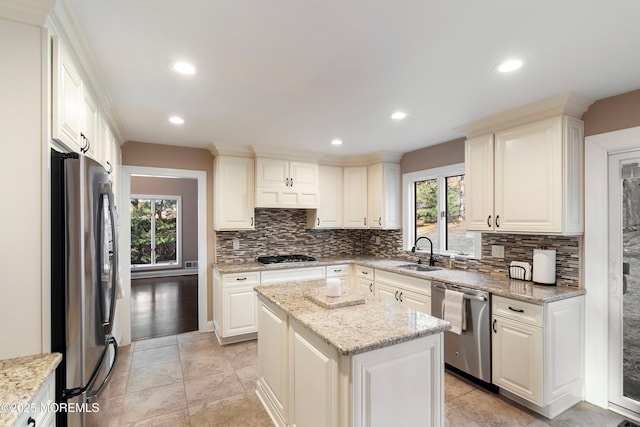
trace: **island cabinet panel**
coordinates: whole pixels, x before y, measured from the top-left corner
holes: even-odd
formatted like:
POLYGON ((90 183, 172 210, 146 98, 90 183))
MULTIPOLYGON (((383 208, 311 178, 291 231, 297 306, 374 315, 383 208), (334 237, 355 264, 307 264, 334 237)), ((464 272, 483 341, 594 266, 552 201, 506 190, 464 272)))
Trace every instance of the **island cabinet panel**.
POLYGON ((323 427, 338 426, 338 400, 337 386, 338 374, 337 362, 338 358, 337 351, 304 328, 291 322, 289 339, 292 344, 290 349, 291 371, 291 390, 290 397, 291 417, 290 425, 297 426, 314 426, 323 427))
POLYGON ((353 425, 358 427, 365 426, 377 427, 392 426, 444 426, 443 402, 444 384, 442 371, 443 357, 443 334, 436 334, 415 340, 353 356, 353 425))
POLYGON ((287 384, 287 371, 288 361, 286 356, 287 342, 287 317, 285 313, 266 302, 260 300, 259 307, 259 314, 260 336, 265 338, 258 339, 259 376, 257 387, 259 395, 271 417, 278 426, 286 426, 288 417, 287 384))

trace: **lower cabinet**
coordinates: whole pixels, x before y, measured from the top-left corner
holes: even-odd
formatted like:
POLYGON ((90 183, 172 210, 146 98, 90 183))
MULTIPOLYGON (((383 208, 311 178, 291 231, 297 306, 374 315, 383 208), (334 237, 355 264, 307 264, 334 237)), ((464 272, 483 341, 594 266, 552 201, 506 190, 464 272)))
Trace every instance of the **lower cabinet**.
POLYGON ((19 427, 43 426, 48 427, 56 425, 56 414, 53 410, 43 411, 43 407, 51 406, 55 401, 55 371, 49 375, 40 389, 36 392, 35 397, 29 404, 33 411, 25 412, 15 421, 14 426, 19 427))
POLYGON ((317 335, 270 302, 259 296, 259 338, 258 342, 259 372, 257 386, 257 394, 276 426, 318 427, 347 426, 444 426, 443 334, 436 334, 351 356, 343 355, 317 335))
POLYGON ((539 305, 493 295, 492 302, 492 382, 501 388, 501 392, 508 397, 548 417, 552 418, 582 400, 583 371, 582 358, 584 343, 584 297, 580 296, 539 305))
POLYGON ((355 265, 355 277, 353 281, 354 287, 359 290, 372 296, 375 294, 374 285, 374 269, 367 267, 359 265, 355 265))
POLYGON ((379 298, 390 301, 394 301, 398 303, 422 312, 427 314, 431 314, 431 282, 427 280, 380 270, 375 270, 375 295, 379 298))

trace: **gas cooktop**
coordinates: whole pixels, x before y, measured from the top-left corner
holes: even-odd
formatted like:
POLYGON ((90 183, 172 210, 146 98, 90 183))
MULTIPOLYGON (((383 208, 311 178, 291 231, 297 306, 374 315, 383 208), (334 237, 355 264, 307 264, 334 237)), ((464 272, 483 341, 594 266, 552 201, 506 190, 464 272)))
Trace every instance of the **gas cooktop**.
POLYGON ((296 262, 305 262, 316 261, 316 258, 312 256, 302 255, 279 255, 275 256, 263 256, 256 259, 258 263, 267 264, 283 263, 296 262))

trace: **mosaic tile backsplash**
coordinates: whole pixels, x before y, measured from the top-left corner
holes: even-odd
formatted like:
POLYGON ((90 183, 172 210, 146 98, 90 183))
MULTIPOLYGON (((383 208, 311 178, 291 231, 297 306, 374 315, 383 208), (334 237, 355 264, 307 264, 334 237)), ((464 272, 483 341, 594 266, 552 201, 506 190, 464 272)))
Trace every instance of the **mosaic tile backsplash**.
MULTIPOLYGON (((320 257, 365 255, 417 261, 418 257, 402 248, 402 230, 306 230, 306 211, 297 209, 255 209, 256 230, 248 231, 216 232, 216 251, 218 263, 234 263, 255 260, 258 256, 278 254, 304 254, 320 257), (233 250, 233 238, 241 239, 239 250, 233 250), (375 237, 380 237, 380 244, 375 243, 375 237)), ((523 261, 532 263, 534 249, 545 247, 556 250, 556 272, 558 284, 581 288, 581 275, 580 277, 582 238, 569 236, 510 235, 487 233, 482 235, 482 260, 468 260, 456 259, 456 268, 486 273, 508 273, 508 266, 511 261, 523 261), (491 258, 491 245, 504 246, 504 259, 491 258)), ((440 258, 437 263, 441 265, 448 265, 448 258, 440 258)))

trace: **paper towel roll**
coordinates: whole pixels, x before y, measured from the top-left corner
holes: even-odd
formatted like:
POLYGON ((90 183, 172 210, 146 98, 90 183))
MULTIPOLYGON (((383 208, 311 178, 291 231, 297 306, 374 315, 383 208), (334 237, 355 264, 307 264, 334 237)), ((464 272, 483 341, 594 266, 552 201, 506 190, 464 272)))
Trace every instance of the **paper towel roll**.
POLYGON ((548 250, 534 249, 533 254, 533 280, 535 283, 552 285, 556 283, 556 250, 548 250))
POLYGON ((327 278, 326 281, 326 295, 330 297, 337 297, 341 296, 341 283, 339 278, 327 278))

